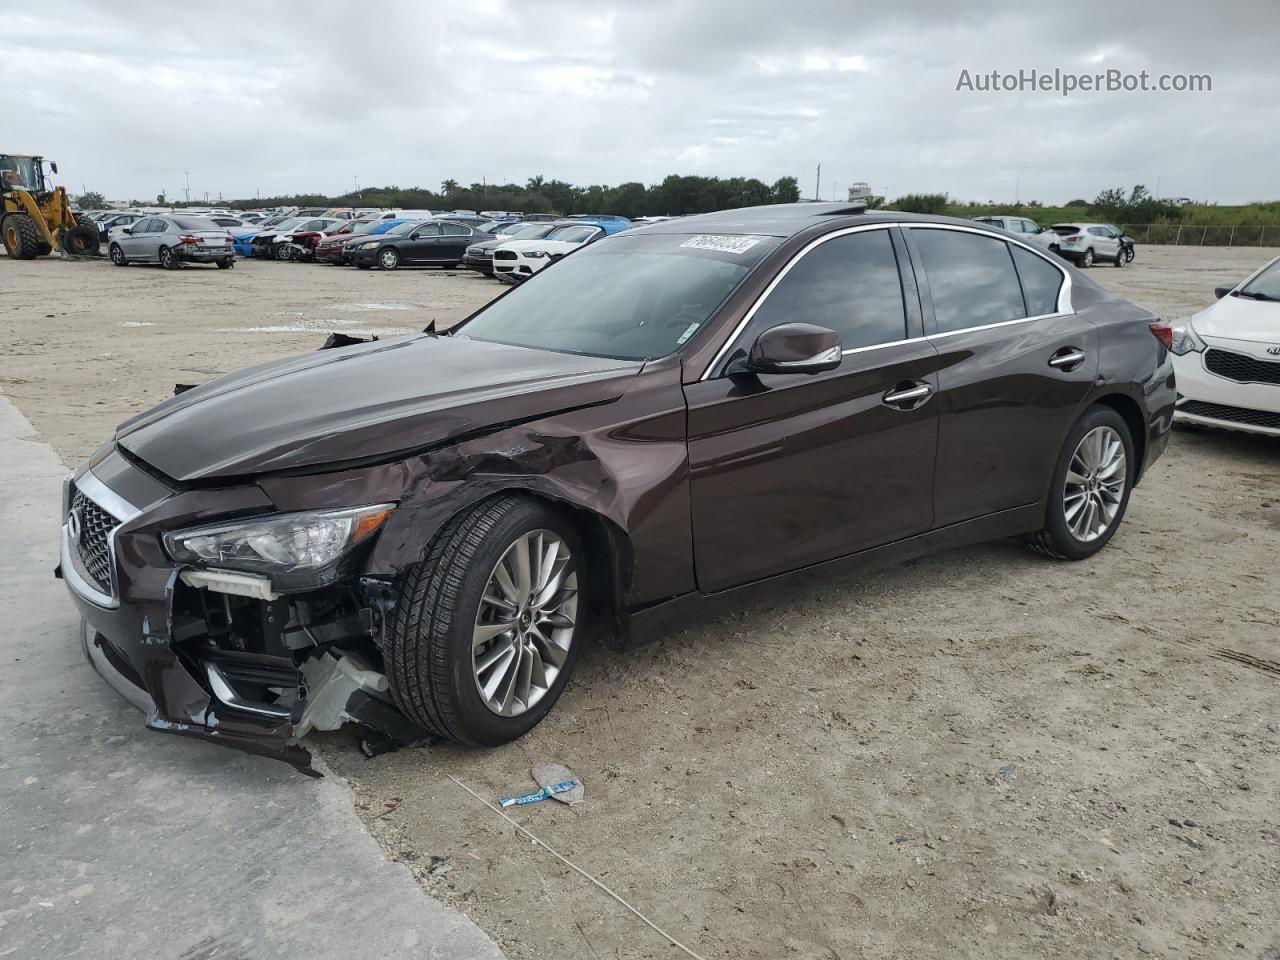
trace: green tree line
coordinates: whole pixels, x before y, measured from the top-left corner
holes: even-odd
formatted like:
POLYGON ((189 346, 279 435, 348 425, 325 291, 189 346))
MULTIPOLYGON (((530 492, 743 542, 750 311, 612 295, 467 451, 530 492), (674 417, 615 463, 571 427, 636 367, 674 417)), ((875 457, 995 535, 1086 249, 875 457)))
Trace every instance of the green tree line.
POLYGON ((682 215, 765 204, 796 202, 801 198, 796 177, 784 177, 769 185, 756 178, 730 178, 670 175, 654 186, 632 181, 614 186, 597 185, 579 186, 560 180, 535 176, 523 183, 460 185, 456 180, 444 180, 439 190, 393 186, 366 188, 337 196, 309 194, 233 200, 225 205, 238 209, 283 206, 356 206, 419 209, 489 209, 530 213, 583 214, 611 214, 631 218, 660 215, 682 215))

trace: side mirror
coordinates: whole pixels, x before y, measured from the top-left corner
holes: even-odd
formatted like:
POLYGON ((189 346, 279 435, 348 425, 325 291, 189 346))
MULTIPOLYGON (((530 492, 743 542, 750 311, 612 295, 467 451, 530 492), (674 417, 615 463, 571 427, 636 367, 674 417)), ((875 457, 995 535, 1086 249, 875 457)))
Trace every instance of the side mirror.
POLYGON ((1216 298, 1220 299, 1226 296, 1235 288, 1234 285, 1224 285, 1215 287, 1214 292, 1216 298))
POLYGON ((764 330, 753 344, 745 361, 741 361, 738 371, 771 374, 806 373, 813 374, 834 369, 840 365, 842 357, 839 335, 833 330, 808 323, 786 323, 764 330))
POLYGON ((124 234, 132 234, 134 229, 130 226, 126 226, 121 229, 124 234))

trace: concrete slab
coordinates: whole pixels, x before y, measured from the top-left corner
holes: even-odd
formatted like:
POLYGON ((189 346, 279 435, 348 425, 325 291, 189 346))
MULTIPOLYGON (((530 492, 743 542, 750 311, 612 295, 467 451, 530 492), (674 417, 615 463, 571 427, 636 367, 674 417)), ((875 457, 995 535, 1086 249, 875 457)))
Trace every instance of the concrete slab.
POLYGON ((62 464, 10 401, 0 398, 0 779, 0 958, 60 957, 235 960, 390 958, 500 960, 503 954, 467 917, 425 896, 403 865, 388 861, 354 814, 348 789, 335 777, 311 781, 282 764, 146 732, 139 714, 102 683, 80 652, 76 616, 60 582, 54 579, 62 464))

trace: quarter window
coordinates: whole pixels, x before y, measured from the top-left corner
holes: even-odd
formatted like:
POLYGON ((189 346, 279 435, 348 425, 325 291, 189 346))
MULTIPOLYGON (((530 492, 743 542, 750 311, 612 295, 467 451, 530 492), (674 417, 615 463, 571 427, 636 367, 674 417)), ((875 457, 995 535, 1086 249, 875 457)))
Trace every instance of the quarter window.
POLYGON ((800 322, 824 326, 839 333, 844 350, 902 340, 907 331, 901 279, 890 236, 886 229, 843 235, 820 244, 794 264, 761 305, 753 319, 751 337, 781 323, 800 322))
POLYGON ((1039 316, 1056 313, 1059 293, 1063 280, 1063 273, 1055 266, 1036 254, 1013 244, 1011 251, 1022 285, 1028 316, 1039 316))
POLYGON ((1026 315, 1019 281, 1006 242, 997 238, 952 230, 912 229, 913 238, 920 252, 932 297, 937 333, 945 333, 1022 318, 1026 315))

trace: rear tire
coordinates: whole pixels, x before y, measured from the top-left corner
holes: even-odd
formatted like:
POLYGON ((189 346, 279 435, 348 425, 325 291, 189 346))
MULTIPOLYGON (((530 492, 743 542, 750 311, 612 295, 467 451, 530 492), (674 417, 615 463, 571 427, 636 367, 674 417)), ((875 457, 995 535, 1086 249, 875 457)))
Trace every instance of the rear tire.
POLYGON ((77 214, 74 218, 76 223, 75 227, 62 233, 61 240, 64 251, 69 254, 79 256, 99 256, 101 238, 97 226, 85 216, 77 214))
POLYGON ((168 246, 163 246, 159 248, 158 256, 160 265, 165 269, 170 270, 177 270, 181 268, 181 263, 177 255, 168 246))
POLYGON ((42 246, 48 246, 42 243, 38 229, 30 216, 24 213, 13 213, 4 218, 1 232, 6 251, 11 258, 26 260, 33 259, 40 254, 42 246))
MULTIPOLYGON (((406 569, 395 581, 396 596, 387 632, 385 655, 391 695, 408 717, 438 736, 473 746, 498 746, 524 735, 545 717, 564 690, 585 637, 589 571, 582 539, 567 514, 547 503, 514 494, 503 494, 485 501, 447 523, 430 543, 425 560, 406 569), (514 593, 496 585, 500 567, 509 573, 513 552, 530 543, 565 550, 567 565, 552 588, 554 600, 534 601, 541 563, 526 567, 525 582, 534 586, 521 592, 515 585, 520 575, 506 577, 514 593), (560 603, 554 641, 525 632, 528 609, 538 630, 551 634, 554 623, 539 612, 560 603), (525 687, 525 696, 506 697, 511 707, 496 707, 493 699, 503 700, 502 670, 515 691, 525 687), (512 611, 500 617, 491 596, 495 590, 520 601, 497 600, 512 611), (478 632, 491 625, 502 626, 510 616, 510 630, 486 636, 478 632), (487 695, 481 690, 493 681, 495 690, 487 695)), ((527 557, 538 557, 542 551, 530 545, 527 557)))
POLYGON ((1124 418, 1111 407, 1095 405, 1085 412, 1068 433, 1048 491, 1045 526, 1025 540, 1031 548, 1047 556, 1062 560, 1082 560, 1094 555, 1110 541, 1124 518, 1137 467, 1130 430, 1124 418), (1095 516, 1104 517, 1107 511, 1113 511, 1102 529, 1095 528, 1080 511, 1095 510, 1095 516), (1097 438, 1099 455, 1094 457, 1085 438, 1097 438))
POLYGON ((218 269, 231 269, 234 265, 234 260, 231 258, 223 258, 216 261, 216 265, 218 269))
POLYGON ((1088 248, 1085 252, 1081 260, 1081 268, 1091 268, 1094 264, 1094 252, 1092 248, 1088 248))
POLYGON ((109 249, 109 255, 113 264, 118 267, 123 267, 128 265, 128 261, 121 248, 118 244, 112 243, 109 249))

